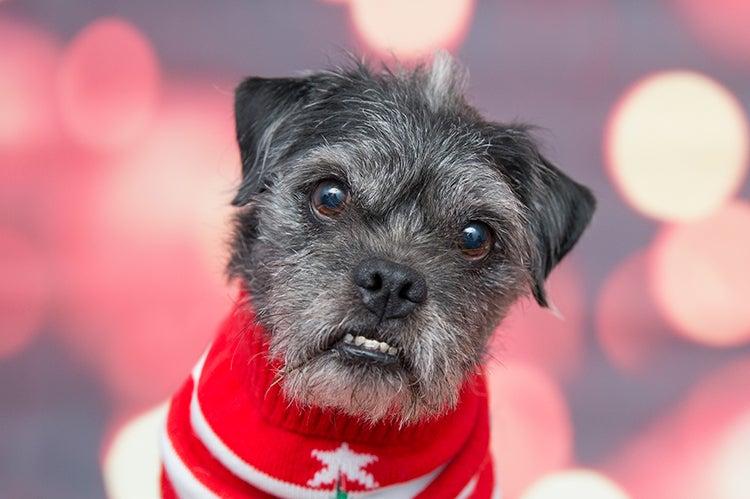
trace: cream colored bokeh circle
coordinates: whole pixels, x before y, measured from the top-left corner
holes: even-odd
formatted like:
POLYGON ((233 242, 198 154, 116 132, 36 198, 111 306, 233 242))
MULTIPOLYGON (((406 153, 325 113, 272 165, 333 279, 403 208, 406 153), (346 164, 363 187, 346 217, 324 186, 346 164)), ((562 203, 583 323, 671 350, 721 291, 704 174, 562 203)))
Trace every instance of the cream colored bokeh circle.
POLYGON ((115 435, 105 454, 102 471, 107 497, 114 499, 156 499, 160 497, 159 479, 161 466, 159 455, 159 433, 163 427, 167 412, 167 405, 163 404, 137 416, 125 424, 115 435))
POLYGON ((594 471, 582 469, 576 469, 553 473, 545 476, 537 481, 522 495, 520 499, 629 499, 628 495, 615 483, 601 474, 594 471))
POLYGON ((721 439, 713 462, 708 464, 711 489, 717 499, 746 499, 750 490, 750 475, 747 471, 750 460, 750 412, 742 416, 727 429, 721 439))
POLYGON ((748 165, 748 123, 741 105, 731 93, 719 83, 702 74, 686 71, 669 71, 655 74, 636 83, 617 104, 610 118, 606 134, 606 156, 613 180, 623 195, 637 210, 656 219, 672 221, 694 220, 709 215, 726 202, 740 186, 748 165))
POLYGON ((429 55, 434 51, 441 48, 451 48, 458 44, 465 34, 473 12, 474 0, 349 0, 351 18, 355 29, 366 43, 375 50, 386 55, 392 53, 401 59, 412 59, 429 55))

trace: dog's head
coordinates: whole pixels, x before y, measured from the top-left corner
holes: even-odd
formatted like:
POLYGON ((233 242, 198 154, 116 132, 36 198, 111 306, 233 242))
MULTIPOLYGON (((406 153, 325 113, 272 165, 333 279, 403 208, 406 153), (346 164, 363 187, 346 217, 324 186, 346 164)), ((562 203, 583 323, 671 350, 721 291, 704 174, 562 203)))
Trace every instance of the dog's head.
POLYGON ((374 420, 389 415, 407 421, 446 410, 456 404, 461 383, 482 364, 489 337, 514 300, 529 292, 545 307, 544 281, 551 270, 576 242, 592 216, 595 201, 588 190, 570 179, 541 155, 526 126, 488 122, 463 100, 460 73, 449 58, 439 56, 431 66, 409 71, 374 71, 362 65, 296 78, 248 78, 237 88, 235 104, 237 135, 241 152, 243 179, 234 203, 238 208, 229 274, 246 281, 258 319, 269 330, 271 354, 284 362, 280 381, 287 395, 299 403, 333 407, 374 420))

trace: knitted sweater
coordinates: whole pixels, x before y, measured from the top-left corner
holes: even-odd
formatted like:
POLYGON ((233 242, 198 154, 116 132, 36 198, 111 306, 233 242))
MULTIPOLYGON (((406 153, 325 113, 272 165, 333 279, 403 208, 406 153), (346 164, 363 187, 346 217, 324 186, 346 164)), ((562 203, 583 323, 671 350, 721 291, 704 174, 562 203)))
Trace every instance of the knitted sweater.
POLYGON ((475 375, 465 383, 457 408, 445 415, 399 428, 398 424, 384 421, 373 425, 334 410, 300 406, 287 400, 274 378, 280 364, 268 358, 265 332, 246 305, 237 305, 223 324, 216 339, 194 369, 191 376, 172 399, 165 427, 161 437, 162 469, 162 497, 167 498, 254 498, 258 497, 329 498, 361 497, 394 498, 479 498, 500 497, 494 487, 492 464, 488 448, 489 432, 486 388, 483 375, 475 375))

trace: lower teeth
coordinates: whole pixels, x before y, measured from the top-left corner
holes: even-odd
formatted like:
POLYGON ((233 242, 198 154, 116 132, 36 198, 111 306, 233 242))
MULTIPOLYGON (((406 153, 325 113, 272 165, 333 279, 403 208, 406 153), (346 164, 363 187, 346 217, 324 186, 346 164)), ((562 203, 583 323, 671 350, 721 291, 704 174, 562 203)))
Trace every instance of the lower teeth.
POLYGON ((355 337, 348 332, 343 339, 344 343, 353 344, 356 346, 360 346, 366 349, 376 351, 390 355, 395 355, 398 353, 398 349, 384 342, 380 342, 360 335, 355 337))

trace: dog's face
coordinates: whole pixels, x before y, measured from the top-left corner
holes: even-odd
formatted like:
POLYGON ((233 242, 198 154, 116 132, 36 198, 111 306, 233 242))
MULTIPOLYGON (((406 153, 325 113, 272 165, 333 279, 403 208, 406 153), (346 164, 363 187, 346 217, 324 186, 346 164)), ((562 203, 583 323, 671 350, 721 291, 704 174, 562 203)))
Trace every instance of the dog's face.
POLYGON ((374 73, 364 67, 286 79, 251 78, 242 83, 236 93, 237 132, 243 164, 243 181, 233 204, 239 206, 229 272, 247 283, 259 321, 268 329, 271 354, 284 362, 280 381, 287 395, 299 403, 333 407, 374 420, 390 415, 405 421, 447 410, 456 403, 462 382, 481 365, 490 334, 513 302, 530 290, 541 305, 546 305, 543 283, 551 268, 572 248, 591 217, 594 203, 591 194, 542 158, 525 127, 485 122, 460 94, 460 76, 449 59, 438 58, 431 68, 404 73, 374 73))

